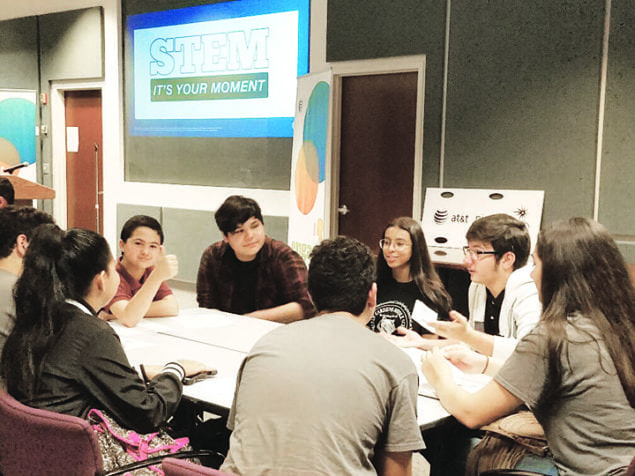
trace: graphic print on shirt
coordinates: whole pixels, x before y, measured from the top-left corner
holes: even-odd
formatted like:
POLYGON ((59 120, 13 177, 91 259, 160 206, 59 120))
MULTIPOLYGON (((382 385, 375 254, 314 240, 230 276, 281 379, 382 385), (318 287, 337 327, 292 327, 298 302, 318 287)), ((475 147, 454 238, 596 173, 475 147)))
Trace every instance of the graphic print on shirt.
POLYGON ((412 328, 410 311, 406 305, 399 301, 388 301, 377 305, 374 313, 368 325, 374 332, 384 332, 391 334, 400 326, 408 329, 412 328))

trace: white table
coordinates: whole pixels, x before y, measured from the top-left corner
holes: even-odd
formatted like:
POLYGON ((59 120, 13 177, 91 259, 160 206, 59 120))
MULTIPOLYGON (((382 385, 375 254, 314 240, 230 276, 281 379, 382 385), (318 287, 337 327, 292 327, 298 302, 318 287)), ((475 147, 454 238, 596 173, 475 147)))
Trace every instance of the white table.
POLYGON ((167 362, 182 359, 197 360, 218 371, 217 375, 211 378, 193 385, 184 386, 184 396, 196 401, 208 411, 221 415, 227 415, 233 399, 237 373, 246 353, 187 340, 180 338, 143 329, 134 328, 130 329, 115 324, 114 328, 120 336, 125 351, 131 364, 136 366, 142 363, 146 365, 162 365, 167 362))
MULTIPOLYGON (((179 317, 143 319, 136 328, 127 328, 114 321, 110 323, 119 335, 131 364, 161 365, 171 360, 188 359, 201 361, 218 370, 218 374, 213 378, 185 387, 184 395, 209 410, 220 415, 227 415, 233 399, 238 369, 254 343, 261 337, 282 324, 206 309, 189 309, 180 311, 179 317)), ((452 418, 436 399, 419 395, 417 404, 418 422, 422 431, 435 427, 452 418)))
POLYGON ((208 309, 196 308, 182 310, 177 317, 143 319, 138 327, 143 329, 177 337, 187 340, 247 353, 262 336, 282 325, 275 322, 208 309))

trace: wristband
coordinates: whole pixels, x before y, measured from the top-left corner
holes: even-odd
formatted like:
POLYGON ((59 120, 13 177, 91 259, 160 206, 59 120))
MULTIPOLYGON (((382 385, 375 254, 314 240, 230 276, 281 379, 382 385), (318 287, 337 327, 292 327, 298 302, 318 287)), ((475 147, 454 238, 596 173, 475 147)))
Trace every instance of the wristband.
POLYGON ((169 362, 163 367, 162 373, 171 373, 175 375, 179 379, 182 383, 186 374, 184 367, 180 363, 176 362, 169 362))

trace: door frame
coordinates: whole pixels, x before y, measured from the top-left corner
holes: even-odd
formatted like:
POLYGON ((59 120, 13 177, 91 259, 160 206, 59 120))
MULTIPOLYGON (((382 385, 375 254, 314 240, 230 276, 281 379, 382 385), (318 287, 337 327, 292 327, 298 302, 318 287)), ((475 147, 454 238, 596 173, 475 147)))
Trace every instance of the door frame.
POLYGON ((330 62, 332 75, 331 134, 330 149, 331 161, 327 163, 326 174, 329 178, 330 188, 327 192, 328 203, 326 208, 329 212, 325 228, 329 230, 329 235, 335 237, 338 233, 338 219, 340 172, 342 78, 347 77, 412 72, 417 72, 417 99, 415 129, 413 195, 412 200, 413 204, 412 215, 416 220, 420 220, 422 212, 423 154, 423 124, 425 85, 425 55, 413 55, 377 59, 330 62))
MULTIPOLYGON (((66 161, 66 132, 65 109, 65 91, 99 90, 103 101, 103 82, 87 81, 75 81, 71 82, 61 81, 54 81, 51 85, 50 93, 51 115, 51 141, 52 159, 53 187, 56 191, 56 199, 53 204, 53 216, 60 227, 68 228, 67 202, 66 161)), ((103 125, 105 121, 102 108, 102 138, 103 136, 103 125)), ((105 164, 102 164, 102 170, 98 172, 103 176, 105 164)), ((101 213, 103 214, 103 207, 101 213)))

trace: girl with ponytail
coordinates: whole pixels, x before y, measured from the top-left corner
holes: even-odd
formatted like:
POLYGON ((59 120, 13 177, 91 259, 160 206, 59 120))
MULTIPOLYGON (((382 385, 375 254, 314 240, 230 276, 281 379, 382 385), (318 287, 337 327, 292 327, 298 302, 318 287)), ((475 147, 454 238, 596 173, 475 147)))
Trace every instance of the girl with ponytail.
POLYGON ((104 410, 123 426, 144 433, 158 430, 175 412, 181 397, 183 378, 206 370, 202 363, 184 360, 168 364, 146 384, 129 364, 118 337, 110 325, 98 318, 95 312, 109 302, 117 290, 119 278, 109 246, 101 235, 84 229, 72 229, 66 232, 54 225, 43 225, 36 230, 25 255, 23 272, 15 288, 16 323, 4 347, 0 364, 0 373, 8 391, 13 397, 30 406, 85 418, 92 408, 104 410))

